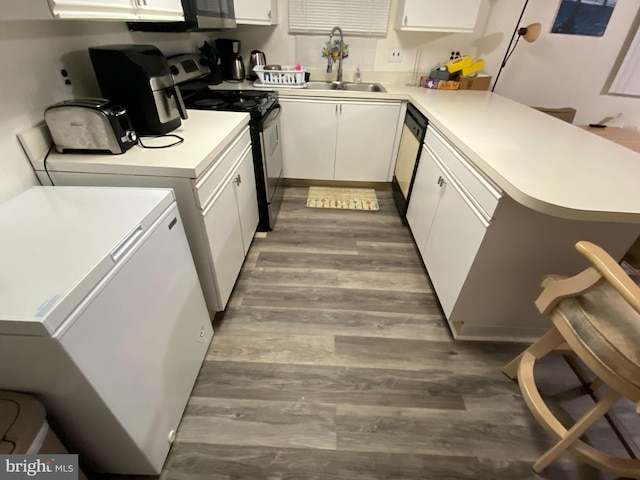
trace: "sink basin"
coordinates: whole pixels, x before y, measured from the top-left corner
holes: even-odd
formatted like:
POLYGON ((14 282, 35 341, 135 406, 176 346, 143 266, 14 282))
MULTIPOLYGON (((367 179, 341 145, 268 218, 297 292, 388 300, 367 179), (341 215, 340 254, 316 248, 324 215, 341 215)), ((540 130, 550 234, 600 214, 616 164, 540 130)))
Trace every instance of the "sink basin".
POLYGON ((337 82, 317 81, 310 81, 308 82, 307 83, 307 89, 318 90, 335 90, 339 87, 337 82))
POLYGON ((386 89, 377 83, 360 83, 342 82, 338 88, 338 89, 350 91, 376 92, 386 93, 386 89))
POLYGON ((387 92, 379 83, 362 83, 318 81, 309 81, 307 84, 307 89, 316 90, 342 90, 351 91, 374 92, 387 92))

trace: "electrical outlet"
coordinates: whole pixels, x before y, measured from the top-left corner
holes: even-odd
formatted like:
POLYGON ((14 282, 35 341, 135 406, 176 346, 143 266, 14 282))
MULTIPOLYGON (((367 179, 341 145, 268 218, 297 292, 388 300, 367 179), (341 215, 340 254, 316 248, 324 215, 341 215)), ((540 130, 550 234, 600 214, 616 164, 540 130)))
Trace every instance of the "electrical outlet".
POLYGON ((389 63, 401 63, 403 60, 403 50, 399 47, 393 47, 389 49, 388 60, 389 63))

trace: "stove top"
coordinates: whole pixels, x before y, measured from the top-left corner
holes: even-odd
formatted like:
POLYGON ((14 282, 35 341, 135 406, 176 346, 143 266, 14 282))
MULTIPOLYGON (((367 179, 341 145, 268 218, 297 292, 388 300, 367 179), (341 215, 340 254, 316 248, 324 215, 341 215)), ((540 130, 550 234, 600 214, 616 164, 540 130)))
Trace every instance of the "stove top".
POLYGON ((206 110, 233 111, 239 111, 254 112, 260 115, 264 115, 277 100, 277 92, 271 91, 241 90, 212 90, 205 88, 192 93, 183 93, 185 106, 188 108, 206 110))

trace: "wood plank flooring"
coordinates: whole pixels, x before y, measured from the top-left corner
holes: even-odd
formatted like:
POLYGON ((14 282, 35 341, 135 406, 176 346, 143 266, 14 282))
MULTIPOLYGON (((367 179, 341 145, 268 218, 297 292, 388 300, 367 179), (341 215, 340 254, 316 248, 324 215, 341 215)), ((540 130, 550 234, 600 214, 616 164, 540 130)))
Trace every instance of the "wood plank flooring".
MULTIPOLYGON (((611 479, 565 454, 539 477, 530 470, 532 462, 553 443, 527 410, 516 385, 501 374, 501 367, 523 349, 523 345, 453 342, 409 231, 401 222, 388 191, 378 191, 381 212, 306 209, 307 188, 288 188, 275 229, 264 237, 255 239, 225 314, 217 319, 216 332, 161 477, 167 480, 221 480, 536 479, 611 479)), ((568 418, 591 403, 562 359, 552 358, 539 369, 555 405, 568 418)), ((619 454, 623 450, 605 421, 594 426, 590 438, 619 454)))

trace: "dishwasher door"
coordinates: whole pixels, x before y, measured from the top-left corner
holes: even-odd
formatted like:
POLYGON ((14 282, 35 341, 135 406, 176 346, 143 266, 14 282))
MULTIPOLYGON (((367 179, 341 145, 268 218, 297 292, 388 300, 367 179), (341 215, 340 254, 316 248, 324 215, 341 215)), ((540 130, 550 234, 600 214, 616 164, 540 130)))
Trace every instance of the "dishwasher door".
POLYGON ((428 121, 413 105, 408 104, 401 136, 400 144, 393 177, 392 184, 394 200, 400 214, 406 223, 406 212, 419 157, 422 149, 422 144, 426 130, 428 121))

